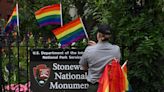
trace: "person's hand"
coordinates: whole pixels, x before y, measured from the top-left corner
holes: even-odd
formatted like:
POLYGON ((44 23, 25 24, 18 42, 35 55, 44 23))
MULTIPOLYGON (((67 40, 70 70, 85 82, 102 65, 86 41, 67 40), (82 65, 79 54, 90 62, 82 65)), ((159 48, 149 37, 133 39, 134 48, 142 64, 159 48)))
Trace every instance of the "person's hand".
POLYGON ((88 41, 88 45, 91 46, 96 45, 96 42, 94 41, 88 41))

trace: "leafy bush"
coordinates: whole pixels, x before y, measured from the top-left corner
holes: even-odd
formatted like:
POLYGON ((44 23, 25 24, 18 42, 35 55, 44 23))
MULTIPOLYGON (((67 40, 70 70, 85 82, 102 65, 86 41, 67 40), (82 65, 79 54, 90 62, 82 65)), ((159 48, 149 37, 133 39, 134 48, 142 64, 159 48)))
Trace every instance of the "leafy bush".
MULTIPOLYGON (((136 92, 160 92, 164 83, 164 78, 163 60, 160 61, 160 58, 164 57, 164 31, 163 27, 164 23, 164 9, 163 5, 164 1, 160 0, 62 0, 63 8, 63 14, 64 24, 70 22, 71 18, 69 14, 70 5, 74 5, 77 9, 78 14, 82 17, 86 27, 88 33, 90 38, 91 39, 95 40, 96 25, 100 23, 109 23, 112 27, 112 34, 113 36, 111 40, 112 43, 117 44, 121 47, 122 55, 122 62, 127 59, 129 60, 128 71, 128 76, 133 89, 136 92)), ((23 38, 26 36, 24 35, 30 32, 34 35, 29 38, 29 45, 33 47, 39 48, 43 47, 48 48, 56 48, 57 44, 54 42, 53 44, 49 44, 47 41, 48 38, 52 38, 55 41, 54 35, 52 35, 51 30, 59 26, 50 26, 42 28, 38 28, 37 23, 35 19, 34 12, 41 7, 46 5, 53 4, 55 1, 43 0, 36 0, 38 1, 30 0, 27 1, 23 0, 19 0, 20 6, 20 29, 23 31, 20 31, 22 40, 24 42, 23 38)), ((21 59, 22 69, 25 69, 26 63, 23 58, 25 54, 25 49, 21 49, 21 59)), ((82 41, 79 42, 74 45, 80 48, 83 48, 86 46, 86 43, 82 41)), ((14 47, 12 50, 13 60, 15 63, 17 55, 16 54, 17 52, 14 47)), ((4 67, 7 63, 9 61, 5 59, 8 54, 7 51, 4 56, 4 67)), ((55 2, 59 2, 58 0, 55 2)), ((13 82, 17 80, 11 81, 13 82)))

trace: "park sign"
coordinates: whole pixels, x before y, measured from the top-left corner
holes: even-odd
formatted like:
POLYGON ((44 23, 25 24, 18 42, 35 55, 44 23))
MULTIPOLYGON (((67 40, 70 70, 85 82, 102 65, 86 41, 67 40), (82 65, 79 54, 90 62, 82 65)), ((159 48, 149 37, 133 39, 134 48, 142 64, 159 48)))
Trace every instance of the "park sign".
POLYGON ((32 92, 85 92, 89 85, 86 80, 87 72, 83 70, 81 66, 79 65, 79 61, 82 55, 84 50, 80 49, 31 49, 30 52, 30 74, 31 88, 32 92))

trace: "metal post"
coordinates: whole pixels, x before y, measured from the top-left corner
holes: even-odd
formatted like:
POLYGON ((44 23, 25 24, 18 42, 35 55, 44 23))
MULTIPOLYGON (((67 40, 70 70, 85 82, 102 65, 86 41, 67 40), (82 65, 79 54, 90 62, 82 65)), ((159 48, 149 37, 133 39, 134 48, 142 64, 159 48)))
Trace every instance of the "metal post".
POLYGON ((8 81, 9 87, 9 91, 11 92, 11 36, 10 38, 11 34, 10 32, 8 36, 8 42, 7 40, 8 46, 8 58, 9 62, 7 66, 7 68, 9 72, 8 81))
POLYGON ((0 85, 1 83, 0 89, 2 92, 2 85, 3 81, 1 80, 3 80, 2 69, 2 35, 0 35, 0 85))
POLYGON ((5 82, 3 76, 4 78, 3 74, 2 67, 2 61, 3 63, 2 58, 2 52, 3 46, 3 42, 2 42, 4 38, 4 36, 1 31, 0 36, 0 85, 1 83, 0 88, 1 92, 3 89, 3 92, 5 92, 5 82))
MULTIPOLYGON (((26 66, 27 70, 27 80, 26 78, 27 84, 27 88, 29 87, 29 83, 28 85, 29 79, 28 73, 29 71, 28 72, 29 67, 28 69, 29 65, 28 62, 29 64, 28 59, 29 61, 28 57, 28 53, 29 55, 28 50, 28 38, 29 40, 28 36, 29 38, 29 33, 27 33, 25 37, 26 45, 26 58, 27 68, 26 66)), ((30 90, 28 88, 28 91, 29 92, 30 90)))
POLYGON ((20 62, 20 58, 19 47, 20 40, 19 37, 19 33, 17 31, 17 49, 18 53, 17 51, 18 58, 17 56, 18 62, 18 68, 17 66, 18 70, 18 76, 17 74, 18 80, 19 90, 20 92, 20 70, 19 66, 20 62))

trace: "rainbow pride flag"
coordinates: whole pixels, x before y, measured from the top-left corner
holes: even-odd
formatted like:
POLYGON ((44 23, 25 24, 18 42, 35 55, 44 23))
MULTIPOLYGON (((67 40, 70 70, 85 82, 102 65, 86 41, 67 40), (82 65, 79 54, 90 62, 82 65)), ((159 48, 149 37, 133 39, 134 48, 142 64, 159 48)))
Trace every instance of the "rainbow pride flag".
POLYGON ((52 31, 54 35, 55 35, 57 39, 60 43, 62 48, 63 48, 70 45, 74 42, 75 42, 81 39, 87 37, 88 39, 87 33, 86 35, 86 31, 85 29, 82 20, 81 22, 81 18, 78 18, 72 21, 67 24, 66 24, 63 26, 52 31))
POLYGON ((125 92, 133 92, 130 84, 129 83, 127 76, 127 60, 122 66, 121 68, 124 76, 123 79, 123 87, 125 92))
POLYGON ((62 25, 62 18, 61 14, 62 16, 61 12, 62 14, 61 9, 61 4, 56 4, 52 5, 46 6, 42 8, 35 12, 35 16, 37 20, 37 22, 38 22, 40 27, 46 26, 49 25, 57 24, 58 25, 62 25))
POLYGON ((12 31, 17 24, 17 10, 16 6, 15 6, 13 11, 6 25, 5 26, 5 30, 3 31, 8 32, 12 31))
POLYGON ((111 69, 111 65, 107 64, 109 65, 106 65, 102 74, 99 80, 99 84, 97 92, 109 92, 109 84, 110 86, 109 79, 109 74, 111 69))
POLYGON ((133 92, 131 87, 128 81, 127 76, 127 68, 126 66, 127 62, 124 63, 122 67, 120 65, 118 61, 116 60, 118 59, 114 59, 113 58, 112 63, 111 65, 108 64, 106 65, 104 70, 99 80, 99 84, 97 92, 133 92))

